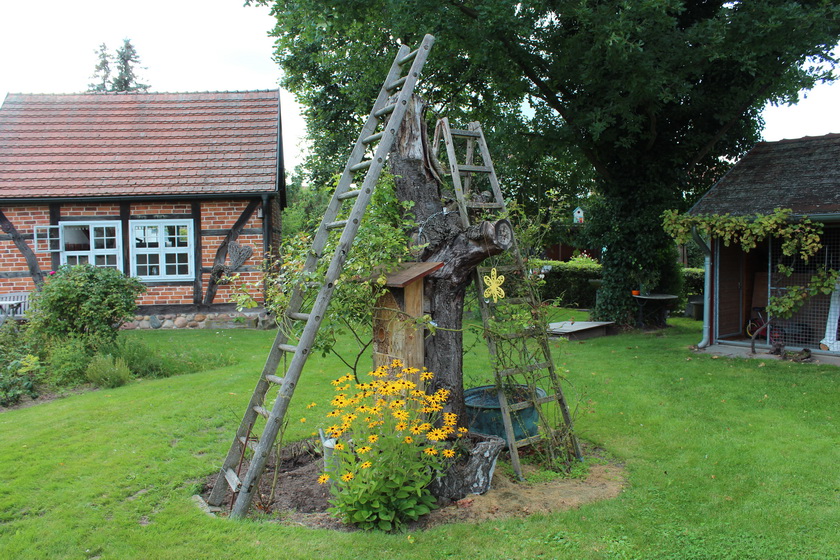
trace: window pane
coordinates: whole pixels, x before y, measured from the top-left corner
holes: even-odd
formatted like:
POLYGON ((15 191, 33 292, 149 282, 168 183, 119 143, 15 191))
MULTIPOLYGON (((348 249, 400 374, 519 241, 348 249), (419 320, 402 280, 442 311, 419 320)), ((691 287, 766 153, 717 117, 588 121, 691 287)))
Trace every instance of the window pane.
POLYGON ((171 253, 166 255, 165 262, 165 275, 187 275, 189 272, 189 255, 186 253, 171 253))
POLYGON ((67 264, 69 265, 88 264, 89 260, 87 255, 67 255, 67 264))
POLYGON ((64 228, 64 251, 86 251, 90 250, 90 228, 86 225, 68 226, 64 228))
POLYGON ((102 267, 113 268, 117 268, 117 256, 112 254, 110 255, 95 255, 95 266, 102 267))
POLYGON ((138 254, 136 257, 136 265, 137 275, 142 276, 158 276, 160 273, 160 266, 159 268, 160 258, 158 254, 138 254))
POLYGON ((156 248, 160 246, 159 237, 158 226, 135 226, 134 231, 134 239, 135 247, 142 248, 156 248))
POLYGON ((99 226, 94 228, 94 245, 95 249, 116 249, 116 228, 112 226, 99 226))
POLYGON ((185 225, 168 225, 166 228, 166 247, 187 247, 189 243, 188 236, 188 227, 185 225))

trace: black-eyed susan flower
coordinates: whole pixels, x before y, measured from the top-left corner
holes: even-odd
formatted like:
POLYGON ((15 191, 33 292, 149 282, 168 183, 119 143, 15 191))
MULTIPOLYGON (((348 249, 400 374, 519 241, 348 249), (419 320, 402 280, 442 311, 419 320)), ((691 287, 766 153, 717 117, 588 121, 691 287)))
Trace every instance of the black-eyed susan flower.
POLYGON ((431 456, 436 455, 438 454, 438 450, 433 447, 427 447, 422 451, 426 454, 431 456))
POLYGON ((453 449, 446 449, 442 451, 442 455, 447 458, 451 458, 455 457, 456 453, 453 449))
POLYGON ((370 461, 366 461, 360 464, 360 468, 365 469, 367 469, 371 467, 372 466, 372 462, 370 461))
POLYGON ((354 474, 351 472, 347 472, 341 475, 341 481, 348 482, 354 478, 354 474))
POLYGON ((323 484, 327 483, 330 479, 330 475, 325 473, 323 474, 322 474, 318 477, 317 481, 319 484, 323 484))

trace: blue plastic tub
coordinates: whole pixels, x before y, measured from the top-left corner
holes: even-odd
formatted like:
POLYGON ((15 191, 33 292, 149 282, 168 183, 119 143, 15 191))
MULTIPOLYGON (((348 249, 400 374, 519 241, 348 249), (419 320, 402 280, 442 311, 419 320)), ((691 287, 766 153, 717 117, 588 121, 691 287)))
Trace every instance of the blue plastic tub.
MULTIPOLYGON (((488 385, 465 390, 464 394, 468 426, 474 432, 501 437, 507 441, 496 385, 488 385)), ((532 406, 511 413, 515 440, 519 440, 537 435, 539 429, 538 422, 539 416, 537 410, 532 406)), ((544 397, 547 393, 538 387, 537 392, 538 397, 544 397)))

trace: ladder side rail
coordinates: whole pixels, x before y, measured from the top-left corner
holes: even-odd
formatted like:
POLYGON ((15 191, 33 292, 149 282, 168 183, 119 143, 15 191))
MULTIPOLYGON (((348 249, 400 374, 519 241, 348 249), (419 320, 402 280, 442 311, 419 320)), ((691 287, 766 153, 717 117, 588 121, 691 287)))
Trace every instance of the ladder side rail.
MULTIPOLYGON (((365 124, 359 134, 339 182, 327 207, 303 267, 304 272, 315 272, 330 233, 325 224, 335 221, 343 205, 340 195, 347 191, 352 183, 354 172, 350 169, 363 159, 366 148, 363 140, 373 134, 379 121, 373 114, 385 105, 389 96, 386 86, 396 80, 401 72, 399 62, 409 53, 409 48, 404 45, 399 49, 377 98, 365 124)), ((256 418, 255 406, 261 405, 270 386, 264 376, 275 374, 284 353, 278 346, 287 342, 290 323, 286 317, 282 317, 283 322, 271 347, 260 377, 236 434, 234 441, 223 464, 223 470, 238 462, 239 453, 238 444, 239 438, 244 436, 256 418)), ((293 291, 286 314, 300 312, 303 300, 303 287, 297 284, 292 287, 293 291)), ((224 484, 217 484, 210 499, 221 501, 224 496, 224 484)))
MULTIPOLYGON (((419 48, 398 97, 396 105, 386 125, 388 131, 378 145, 373 161, 366 174, 360 193, 355 202, 325 276, 325 281, 320 290, 285 376, 271 411, 265 428, 256 449, 231 513, 232 518, 244 516, 250 506, 253 491, 258 482, 285 415, 313 343, 335 288, 335 283, 344 265, 379 176, 398 132, 398 127, 403 121, 408 103, 434 40, 431 35, 426 35, 419 48)), ((407 49, 401 48, 391 71, 407 54, 407 49)), ((393 77, 390 73, 379 95, 388 94, 386 89, 393 77)), ((348 174, 346 178, 347 188, 351 182, 349 162, 345 169, 348 174)), ((357 148, 368 135, 360 135, 357 148)), ((371 111, 371 118, 377 110, 371 111)))
POLYGON ((443 137, 450 166, 450 173, 452 180, 461 219, 461 223, 465 228, 470 226, 469 217, 462 184, 460 177, 460 170, 455 149, 454 142, 448 120, 449 119, 445 117, 441 119, 443 132, 443 137))
MULTIPOLYGON (((395 80, 402 70, 398 62, 408 54, 409 49, 406 45, 402 45, 397 54, 370 113, 358 136, 332 197, 326 209, 320 226, 313 240, 312 247, 302 269, 306 272, 314 272, 321 257, 329 236, 329 231, 326 225, 335 221, 343 205, 343 201, 340 196, 349 190, 355 174, 352 167, 361 162, 367 149, 364 140, 373 134, 380 120, 373 113, 385 106, 389 96, 387 85, 395 80)), ((290 310, 299 311, 293 307, 290 303, 290 310)))

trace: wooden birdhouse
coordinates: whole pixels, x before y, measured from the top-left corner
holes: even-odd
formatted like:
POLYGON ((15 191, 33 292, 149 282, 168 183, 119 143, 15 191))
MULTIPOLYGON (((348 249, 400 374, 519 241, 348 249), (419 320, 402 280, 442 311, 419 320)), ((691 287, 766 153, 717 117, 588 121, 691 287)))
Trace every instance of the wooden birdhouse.
POLYGON ((573 222, 576 224, 583 224, 584 222, 584 212, 582 208, 578 207, 573 211, 573 222))
POLYGON ((424 278, 443 266, 443 262, 415 262, 403 264, 398 270, 387 276, 385 285, 389 290, 377 301, 373 321, 373 356, 374 368, 391 363, 394 359, 398 359, 407 367, 422 369, 424 362, 424 338, 423 327, 417 325, 416 319, 423 316, 424 278))

